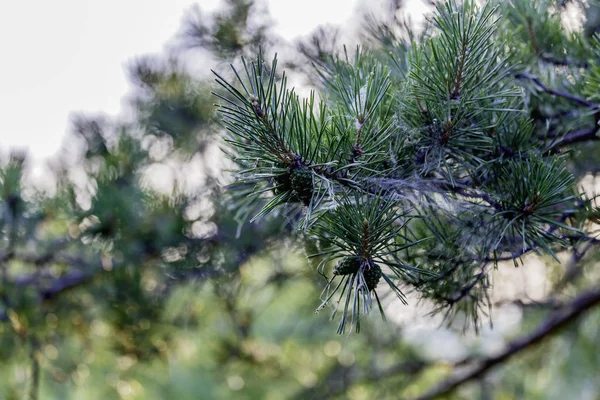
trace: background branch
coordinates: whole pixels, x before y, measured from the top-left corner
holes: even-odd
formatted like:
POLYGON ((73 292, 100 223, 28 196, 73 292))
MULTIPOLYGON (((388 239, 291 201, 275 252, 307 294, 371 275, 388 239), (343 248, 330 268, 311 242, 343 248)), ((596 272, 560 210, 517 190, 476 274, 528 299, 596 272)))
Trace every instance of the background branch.
POLYGON ((521 80, 529 80, 531 81, 544 92, 549 94, 567 99, 583 106, 591 108, 598 109, 599 105, 595 103, 574 95, 566 92, 554 89, 548 87, 537 77, 531 74, 524 72, 519 73, 515 74, 515 78, 521 80))
POLYGON ((556 332, 574 320, 583 313, 592 308, 600 304, 600 287, 596 287, 580 295, 567 305, 561 310, 555 312, 546 320, 532 333, 509 343, 506 349, 499 354, 483 360, 476 365, 465 372, 459 372, 452 375, 430 391, 419 397, 415 400, 424 400, 435 399, 454 390, 465 383, 480 377, 486 372, 495 366, 502 363, 513 356, 537 344, 556 332))
POLYGON ((553 143, 550 150, 555 151, 565 146, 577 143, 593 140, 600 140, 600 136, 597 135, 597 127, 593 127, 580 129, 567 134, 553 143))

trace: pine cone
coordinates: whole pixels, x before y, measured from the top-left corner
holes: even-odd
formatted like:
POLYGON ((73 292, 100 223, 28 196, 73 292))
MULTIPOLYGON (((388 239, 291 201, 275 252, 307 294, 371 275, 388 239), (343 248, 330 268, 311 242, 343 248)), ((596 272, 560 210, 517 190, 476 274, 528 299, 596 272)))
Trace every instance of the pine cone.
POLYGON ((313 192, 313 188, 312 173, 310 169, 306 167, 300 167, 300 168, 292 170, 291 175, 291 188, 295 191, 296 195, 305 205, 309 204, 312 197, 313 192))
POLYGON ((368 267, 364 269, 363 274, 365 280, 367 285, 368 290, 371 291, 375 289, 379 281, 383 274, 381 269, 378 265, 373 263, 368 267))
POLYGON ((286 172, 280 175, 274 177, 272 183, 274 187, 273 192, 277 195, 287 191, 291 190, 291 179, 290 181, 291 176, 289 171, 286 171, 286 172))
POLYGON ((335 275, 347 275, 352 274, 357 272, 360 266, 360 259, 355 257, 343 257, 337 264, 334 268, 333 273, 335 275))

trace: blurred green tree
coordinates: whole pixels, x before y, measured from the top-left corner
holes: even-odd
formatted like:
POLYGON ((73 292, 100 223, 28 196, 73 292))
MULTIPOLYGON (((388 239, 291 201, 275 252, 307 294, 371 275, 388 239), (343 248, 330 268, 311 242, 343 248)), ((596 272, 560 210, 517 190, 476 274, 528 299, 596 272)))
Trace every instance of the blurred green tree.
POLYGON ((53 164, 53 190, 41 191, 26 184, 27 157, 13 151, 0 167, 0 273, 0 316, 1 398, 394 398, 594 398, 600 390, 594 376, 600 364, 594 345, 600 337, 598 305, 600 300, 596 230, 600 212, 592 192, 582 193, 598 172, 598 39, 592 34, 597 8, 573 2, 536 0, 484 5, 441 3, 424 29, 415 32, 398 17, 402 2, 393 2, 384 17, 367 14, 358 30, 363 46, 355 52, 342 51, 335 28, 322 28, 297 45, 298 59, 285 60, 294 73, 306 75, 319 94, 303 101, 285 87, 285 75, 263 59, 284 42, 271 32, 264 8, 251 1, 228 1, 213 16, 192 8, 183 24, 181 44, 215 63, 220 86, 193 75, 177 55, 139 57, 130 64, 130 77, 136 88, 129 99, 135 116, 127 122, 77 114, 73 119, 73 131, 62 159, 53 164), (520 263, 526 270, 534 255, 544 262, 549 288, 535 303, 518 294, 497 300, 494 289, 503 285, 493 275, 520 263), (435 315, 412 322, 443 316, 447 327, 436 331, 446 340, 466 340, 458 356, 450 357, 445 345, 415 340, 398 316, 410 310, 395 299, 422 304, 435 315), (482 327, 489 311, 508 305, 523 315, 522 336, 507 339, 502 349, 488 352, 489 340, 463 334, 482 327), (320 312, 331 308, 341 333, 369 324, 359 335, 336 337, 320 312), (565 30, 567 16, 575 12, 588 17, 584 27, 565 30), (389 324, 363 316, 375 306, 395 322, 389 324), (221 119, 215 117, 212 91, 221 99, 221 119), (228 74, 221 65, 234 60, 235 68, 228 74))

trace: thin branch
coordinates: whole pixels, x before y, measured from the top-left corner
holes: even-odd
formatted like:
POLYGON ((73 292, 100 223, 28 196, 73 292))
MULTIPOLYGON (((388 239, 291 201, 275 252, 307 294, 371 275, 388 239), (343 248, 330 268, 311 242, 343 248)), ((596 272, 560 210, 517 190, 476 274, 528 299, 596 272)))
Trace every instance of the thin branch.
POLYGON ((524 310, 529 309, 529 310, 534 309, 538 310, 542 309, 549 310, 559 310, 565 308, 565 303, 561 301, 554 298, 549 298, 549 299, 542 301, 531 300, 525 301, 523 299, 505 300, 501 300, 494 303, 492 307, 501 307, 505 305, 514 305, 519 307, 524 310))
POLYGON ((526 26, 529 39, 530 40, 533 53, 537 55, 538 54, 540 53, 540 50, 532 23, 531 17, 527 17, 526 20, 526 26))
POLYGON ((415 400, 424 400, 435 399, 454 390, 465 383, 483 376, 486 372, 497 365, 502 363, 517 354, 539 343, 548 337, 556 333, 562 328, 590 309, 600 304, 600 287, 596 287, 580 295, 567 305, 561 310, 555 312, 532 333, 509 343, 506 349, 501 353, 483 360, 466 372, 455 373, 447 379, 443 381, 430 391, 419 397, 415 400))
MULTIPOLYGON (((489 265, 493 265, 501 261, 507 261, 514 260, 532 251, 536 251, 537 247, 526 246, 515 252, 511 251, 509 255, 503 256, 497 256, 493 258, 488 258, 482 259, 483 263, 478 274, 474 275, 473 279, 452 296, 450 297, 440 297, 440 299, 450 304, 454 304, 469 295, 472 289, 487 276, 487 269, 489 265)), ((559 224, 564 223, 569 216, 573 213, 569 211, 564 213, 563 213, 557 221, 559 224)), ((545 231, 545 235, 551 235, 558 229, 558 225, 553 225, 545 231)), ((595 239, 584 236, 582 237, 578 237, 579 240, 584 240, 595 241, 595 239)), ((472 261, 480 261, 476 259, 472 261)))
POLYGON ((573 249, 573 253, 570 259, 566 265, 564 275, 560 281, 555 285, 555 290, 560 290, 564 288, 567 284, 575 279, 583 272, 582 269, 577 267, 579 263, 583 258, 588 251, 594 246, 600 244, 600 240, 596 238, 589 238, 587 243, 579 250, 575 247, 573 249))
POLYGON ((25 263, 41 266, 48 263, 55 262, 57 258, 60 254, 59 251, 63 250, 70 244, 74 243, 71 237, 67 237, 61 238, 49 242, 47 246, 48 250, 47 250, 40 254, 23 253, 19 252, 13 252, 10 258, 21 261, 25 263))
POLYGON ((49 286, 42 289, 40 294, 43 299, 50 299, 63 292, 69 289, 71 289, 83 284, 91 280, 98 275, 96 274, 104 269, 98 268, 90 272, 84 272, 80 270, 76 270, 62 276, 54 280, 49 286))
POLYGON ((28 396, 28 400, 37 400, 39 397, 40 375, 41 373, 40 369, 39 356, 39 343, 36 337, 31 337, 30 350, 31 372, 31 381, 28 396))
POLYGON ((19 276, 14 278, 11 283, 20 287, 25 287, 35 285, 39 285, 39 295, 44 299, 49 299, 66 290, 83 284, 91 280, 100 272, 104 270, 101 264, 95 265, 81 258, 75 257, 70 257, 66 256, 54 256, 53 262, 68 264, 76 268, 69 272, 57 278, 53 278, 50 274, 37 271, 29 275, 19 276), (47 286, 42 281, 48 280, 48 278, 52 278, 47 286))
POLYGON ((486 202, 491 206, 497 210, 501 211, 504 209, 501 203, 491 198, 489 194, 483 192, 477 191, 473 191, 471 192, 467 190, 462 189, 454 184, 453 186, 449 186, 449 188, 458 194, 470 198, 477 198, 482 200, 486 202))
POLYGON ((338 365, 331 370, 318 386, 298 392, 293 398, 296 399, 305 399, 309 398, 313 399, 328 398, 343 394, 348 390, 350 385, 355 385, 363 382, 372 383, 399 375, 408 377, 417 375, 423 371, 429 364, 420 360, 405 361, 394 364, 388 368, 379 370, 375 369, 365 373, 365 369, 355 365, 348 367, 338 365))
POLYGON ((600 136, 597 135, 597 127, 590 127, 577 130, 567 134, 563 137, 555 141, 551 146, 550 151, 555 151, 565 146, 573 144, 587 141, 600 140, 600 136))
POLYGON ((541 54, 539 57, 542 61, 559 66, 563 66, 581 68, 588 69, 590 64, 586 61, 578 61, 567 58, 565 59, 560 59, 551 54, 545 53, 547 54, 541 54))
POLYGON ((550 88, 543 84, 541 80, 537 77, 531 74, 524 72, 515 74, 515 78, 521 80, 529 80, 536 84, 540 89, 549 94, 567 99, 583 106, 595 109, 599 109, 599 105, 595 103, 563 91, 558 90, 550 88))

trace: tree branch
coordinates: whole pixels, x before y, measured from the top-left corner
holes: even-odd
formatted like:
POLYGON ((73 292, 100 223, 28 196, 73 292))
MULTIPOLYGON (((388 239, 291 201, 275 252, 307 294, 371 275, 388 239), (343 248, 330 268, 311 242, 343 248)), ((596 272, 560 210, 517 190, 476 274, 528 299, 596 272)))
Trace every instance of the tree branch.
POLYGON ((348 390, 350 385, 354 385, 364 382, 372 383, 399 375, 406 376, 414 376, 422 372, 429 364, 420 360, 415 360, 396 363, 388 368, 380 370, 370 370, 365 374, 365 369, 356 365, 348 367, 338 365, 331 370, 318 386, 300 391, 292 399, 322 399, 343 394, 348 390))
POLYGON ((600 140, 600 136, 597 135, 597 127, 592 127, 590 128, 585 128, 577 130, 567 134, 563 137, 555 141, 552 145, 549 151, 555 151, 565 146, 577 143, 593 140, 600 140))
POLYGON ((553 55, 548 53, 543 53, 545 54, 540 54, 539 58, 543 61, 558 66, 563 66, 581 68, 588 69, 590 64, 586 61, 579 61, 567 58, 565 59, 561 59, 557 58, 553 55))
POLYGON ((480 377, 486 372, 495 366, 505 361, 515 355, 539 343, 571 322, 588 310, 600 304, 600 287, 596 287, 580 295, 562 309, 555 312, 532 333, 509 343, 506 349, 501 353, 483 360, 466 372, 455 373, 428 392, 415 400, 427 400, 437 398, 454 390, 465 383, 480 377))
POLYGON ((573 253, 569 261, 567 262, 564 275, 561 280, 557 283, 555 287, 555 291, 563 289, 567 284, 575 279, 583 272, 581 268, 577 268, 578 264, 588 251, 594 246, 600 244, 600 240, 596 238, 588 238, 588 242, 580 249, 573 247, 573 253))
POLYGON ((31 363, 31 382, 28 393, 27 400, 36 400, 39 398, 40 378, 41 373, 40 366, 40 360, 39 350, 40 344, 37 338, 32 337, 30 341, 30 353, 29 355, 31 363))
POLYGON ((98 272, 102 271, 104 269, 100 268, 90 272, 84 272, 80 270, 75 270, 56 279, 47 287, 44 287, 40 292, 42 298, 46 300, 50 299, 60 293, 72 288, 76 287, 89 281, 96 277, 98 272))
POLYGON ((549 94, 567 99, 583 106, 595 109, 599 109, 599 105, 595 103, 571 94, 569 93, 549 88, 545 85, 542 82, 539 78, 531 74, 524 72, 515 74, 515 78, 521 80, 529 80, 536 84, 540 89, 549 94))

